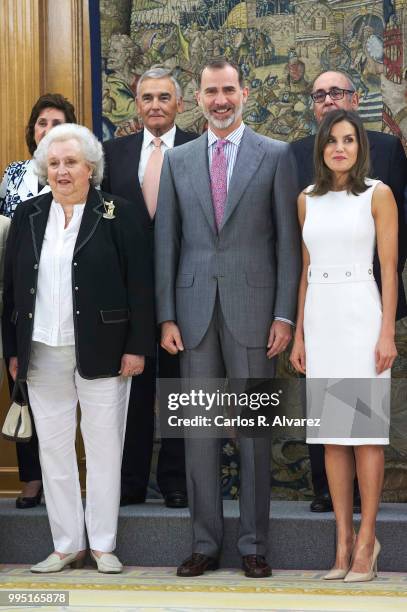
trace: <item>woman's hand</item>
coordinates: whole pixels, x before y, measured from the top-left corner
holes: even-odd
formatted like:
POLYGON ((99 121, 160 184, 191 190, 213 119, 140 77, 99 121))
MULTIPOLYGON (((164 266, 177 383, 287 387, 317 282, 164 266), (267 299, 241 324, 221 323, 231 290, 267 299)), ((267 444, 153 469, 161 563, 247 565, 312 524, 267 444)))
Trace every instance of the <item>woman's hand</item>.
POLYGON ((17 377, 18 371, 18 358, 16 357, 11 357, 9 361, 9 371, 12 378, 15 381, 17 377))
POLYGON ((290 362, 297 372, 304 374, 306 373, 306 365, 305 348, 304 339, 299 337, 295 336, 293 345, 290 357, 290 362))
POLYGON ((398 353, 396 347, 393 334, 380 334, 379 339, 376 345, 375 350, 375 356, 376 372, 378 375, 390 368, 391 368, 398 353))
POLYGON ((123 354, 121 360, 121 367, 118 373, 124 376, 134 376, 139 375, 143 372, 145 365, 145 358, 144 356, 129 354, 123 354))

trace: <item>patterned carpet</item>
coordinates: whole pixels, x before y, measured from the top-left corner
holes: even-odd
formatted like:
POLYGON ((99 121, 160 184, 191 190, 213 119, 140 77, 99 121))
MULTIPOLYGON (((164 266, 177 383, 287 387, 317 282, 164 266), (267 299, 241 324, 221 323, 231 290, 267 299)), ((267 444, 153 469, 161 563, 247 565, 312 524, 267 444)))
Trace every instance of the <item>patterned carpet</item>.
MULTIPOLYGON (((405 611, 407 607, 407 574, 381 573, 378 579, 369 583, 346 585, 341 582, 325 582, 321 580, 322 572, 275 570, 272 578, 260 580, 247 579, 237 569, 219 570, 194 579, 182 579, 174 576, 174 568, 142 568, 127 567, 122 575, 100 575, 95 569, 66 570, 58 574, 43 576, 31 574, 27 566, 17 565, 0 565, 0 591, 9 589, 66 590, 70 591, 70 605, 65 607, 36 607, 35 610, 66 610, 70 612, 93 612, 97 611, 122 612, 204 612, 227 611, 242 612, 246 610, 256 611, 337 612, 388 612, 405 611)), ((0 610, 9 610, 13 612, 35 608, 0 606, 0 610)))

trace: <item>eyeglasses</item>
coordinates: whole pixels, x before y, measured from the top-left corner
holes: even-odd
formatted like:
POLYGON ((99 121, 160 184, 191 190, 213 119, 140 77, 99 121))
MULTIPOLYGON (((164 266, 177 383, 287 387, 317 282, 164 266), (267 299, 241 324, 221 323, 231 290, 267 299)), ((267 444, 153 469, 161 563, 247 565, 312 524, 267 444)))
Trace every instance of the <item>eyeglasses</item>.
POLYGON ((329 90, 330 91, 318 90, 310 94, 313 101, 317 103, 323 103, 325 100, 328 94, 332 100, 338 100, 343 99, 345 93, 352 94, 356 92, 354 90, 350 90, 334 87, 329 90))

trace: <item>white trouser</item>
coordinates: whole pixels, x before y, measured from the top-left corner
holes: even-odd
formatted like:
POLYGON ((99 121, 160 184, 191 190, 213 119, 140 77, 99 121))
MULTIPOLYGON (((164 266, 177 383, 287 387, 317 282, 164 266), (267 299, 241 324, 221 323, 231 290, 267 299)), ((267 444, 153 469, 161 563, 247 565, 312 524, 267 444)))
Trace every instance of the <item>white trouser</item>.
POLYGON ((55 550, 62 553, 72 553, 86 549, 85 522, 91 549, 106 552, 115 550, 120 497, 121 461, 130 385, 122 376, 87 380, 81 377, 77 371, 74 346, 53 347, 33 341, 27 381, 29 397, 39 441, 39 452, 43 478, 44 493, 55 550), (86 453, 86 509, 84 517, 75 447, 77 404, 79 400, 81 411, 80 425, 86 453))

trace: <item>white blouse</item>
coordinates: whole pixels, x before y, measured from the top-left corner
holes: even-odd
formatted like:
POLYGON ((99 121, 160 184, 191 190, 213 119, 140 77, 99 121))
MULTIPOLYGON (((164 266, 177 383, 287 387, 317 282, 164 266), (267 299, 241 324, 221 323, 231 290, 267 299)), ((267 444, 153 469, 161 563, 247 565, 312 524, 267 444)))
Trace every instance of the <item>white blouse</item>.
POLYGON ((33 340, 52 346, 75 345, 73 315, 72 286, 72 263, 73 253, 81 222, 85 204, 78 204, 73 206, 73 216, 65 230, 65 218, 63 207, 53 199, 51 205, 42 247, 39 266, 35 311, 33 340))

